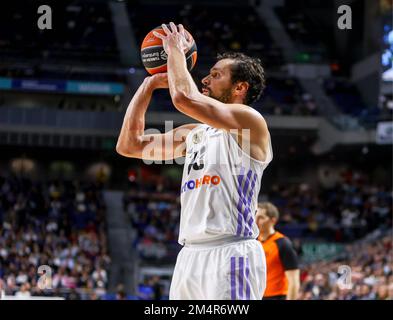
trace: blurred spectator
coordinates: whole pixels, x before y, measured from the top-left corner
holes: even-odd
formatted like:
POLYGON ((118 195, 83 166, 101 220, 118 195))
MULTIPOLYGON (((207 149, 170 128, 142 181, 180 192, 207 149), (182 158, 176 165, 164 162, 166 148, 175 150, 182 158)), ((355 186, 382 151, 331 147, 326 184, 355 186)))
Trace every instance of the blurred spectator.
POLYGON ((145 278, 143 283, 138 285, 138 295, 139 299, 144 300, 150 300, 154 299, 155 295, 154 289, 151 282, 149 278, 145 278))
POLYGON ((161 300, 162 296, 162 287, 160 284, 160 277, 158 276, 153 276, 151 279, 151 285, 153 289, 154 295, 154 300, 161 300))
POLYGON ((126 292, 125 291, 124 285, 123 284, 119 284, 117 287, 116 294, 116 300, 126 300, 127 296, 126 292))
POLYGON ((31 295, 29 289, 30 289, 30 285, 28 283, 24 283, 20 286, 20 290, 15 293, 15 297, 17 297, 19 299, 26 299, 30 297, 31 295))

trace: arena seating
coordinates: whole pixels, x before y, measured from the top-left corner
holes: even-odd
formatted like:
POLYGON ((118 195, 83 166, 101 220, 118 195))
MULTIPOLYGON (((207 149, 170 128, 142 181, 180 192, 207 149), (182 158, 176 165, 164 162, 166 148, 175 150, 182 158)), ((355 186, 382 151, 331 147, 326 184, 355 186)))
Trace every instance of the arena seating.
POLYGON ((353 171, 349 170, 343 172, 340 180, 336 181, 333 185, 324 187, 320 185, 318 189, 312 188, 306 183, 292 186, 280 185, 273 185, 267 193, 269 199, 278 206, 281 213, 280 227, 286 234, 303 238, 319 238, 336 242, 348 242, 356 240, 382 225, 389 226, 391 219, 392 196, 388 186, 370 182, 369 177, 365 172, 353 171))
POLYGON ((299 299, 306 300, 393 300, 393 276, 392 257, 391 253, 392 247, 392 241, 391 234, 389 231, 389 235, 367 242, 363 242, 349 245, 346 250, 346 255, 333 261, 325 261, 313 263, 309 265, 302 266, 301 271, 301 287, 299 299), (351 286, 346 288, 340 285, 339 281, 339 267, 344 265, 350 267, 351 286))
POLYGON ((0 177, 0 282, 4 283, 5 295, 46 296, 55 296, 70 299, 98 299, 106 293, 108 281, 108 268, 110 260, 107 250, 105 216, 105 204, 101 195, 101 188, 97 185, 75 181, 35 181, 13 177, 0 177), (37 285, 37 273, 40 265, 47 265, 53 267, 52 274, 52 289, 40 290, 37 285))
POLYGON ((135 182, 133 188, 128 191, 124 196, 123 203, 124 209, 128 216, 133 227, 137 232, 137 236, 133 245, 138 251, 142 259, 148 262, 155 264, 170 263, 174 261, 181 246, 177 243, 180 215, 180 207, 177 191, 173 184, 172 188, 163 188, 161 183, 154 187, 135 182))

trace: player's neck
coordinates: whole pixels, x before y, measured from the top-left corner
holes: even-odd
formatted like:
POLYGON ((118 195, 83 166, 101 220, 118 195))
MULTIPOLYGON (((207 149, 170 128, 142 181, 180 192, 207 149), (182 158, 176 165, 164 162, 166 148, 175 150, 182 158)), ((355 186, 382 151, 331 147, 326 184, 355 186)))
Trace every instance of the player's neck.
POLYGON ((231 101, 228 102, 231 104, 244 104, 244 98, 236 96, 232 98, 231 101))
POLYGON ((268 231, 262 232, 262 241, 263 241, 267 240, 270 236, 276 232, 274 228, 272 227, 267 230, 268 231))

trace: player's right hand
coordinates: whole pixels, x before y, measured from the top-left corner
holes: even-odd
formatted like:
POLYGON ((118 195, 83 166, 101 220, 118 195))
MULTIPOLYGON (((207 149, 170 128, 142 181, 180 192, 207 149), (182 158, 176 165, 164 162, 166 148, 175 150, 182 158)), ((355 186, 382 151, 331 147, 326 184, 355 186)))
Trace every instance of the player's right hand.
POLYGON ((149 79, 149 86, 150 84, 153 89, 165 89, 169 88, 168 80, 168 76, 167 73, 158 73, 148 77, 149 79))

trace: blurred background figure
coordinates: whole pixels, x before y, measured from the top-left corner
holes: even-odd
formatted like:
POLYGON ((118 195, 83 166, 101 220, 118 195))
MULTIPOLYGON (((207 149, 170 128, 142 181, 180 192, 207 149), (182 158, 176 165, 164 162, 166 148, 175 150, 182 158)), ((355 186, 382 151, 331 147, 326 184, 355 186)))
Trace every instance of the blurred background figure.
POLYGON ((125 285, 119 284, 117 287, 116 300, 126 300, 126 292, 124 286, 125 285))
POLYGON ((276 206, 269 202, 263 202, 258 204, 258 209, 256 215, 256 222, 260 231, 258 239, 262 245, 266 256, 267 278, 266 289, 263 298, 265 300, 282 300, 280 299, 295 300, 298 298, 300 286, 300 273, 298 265, 298 258, 291 242, 285 235, 275 230, 275 226, 279 220, 279 212, 276 206))

